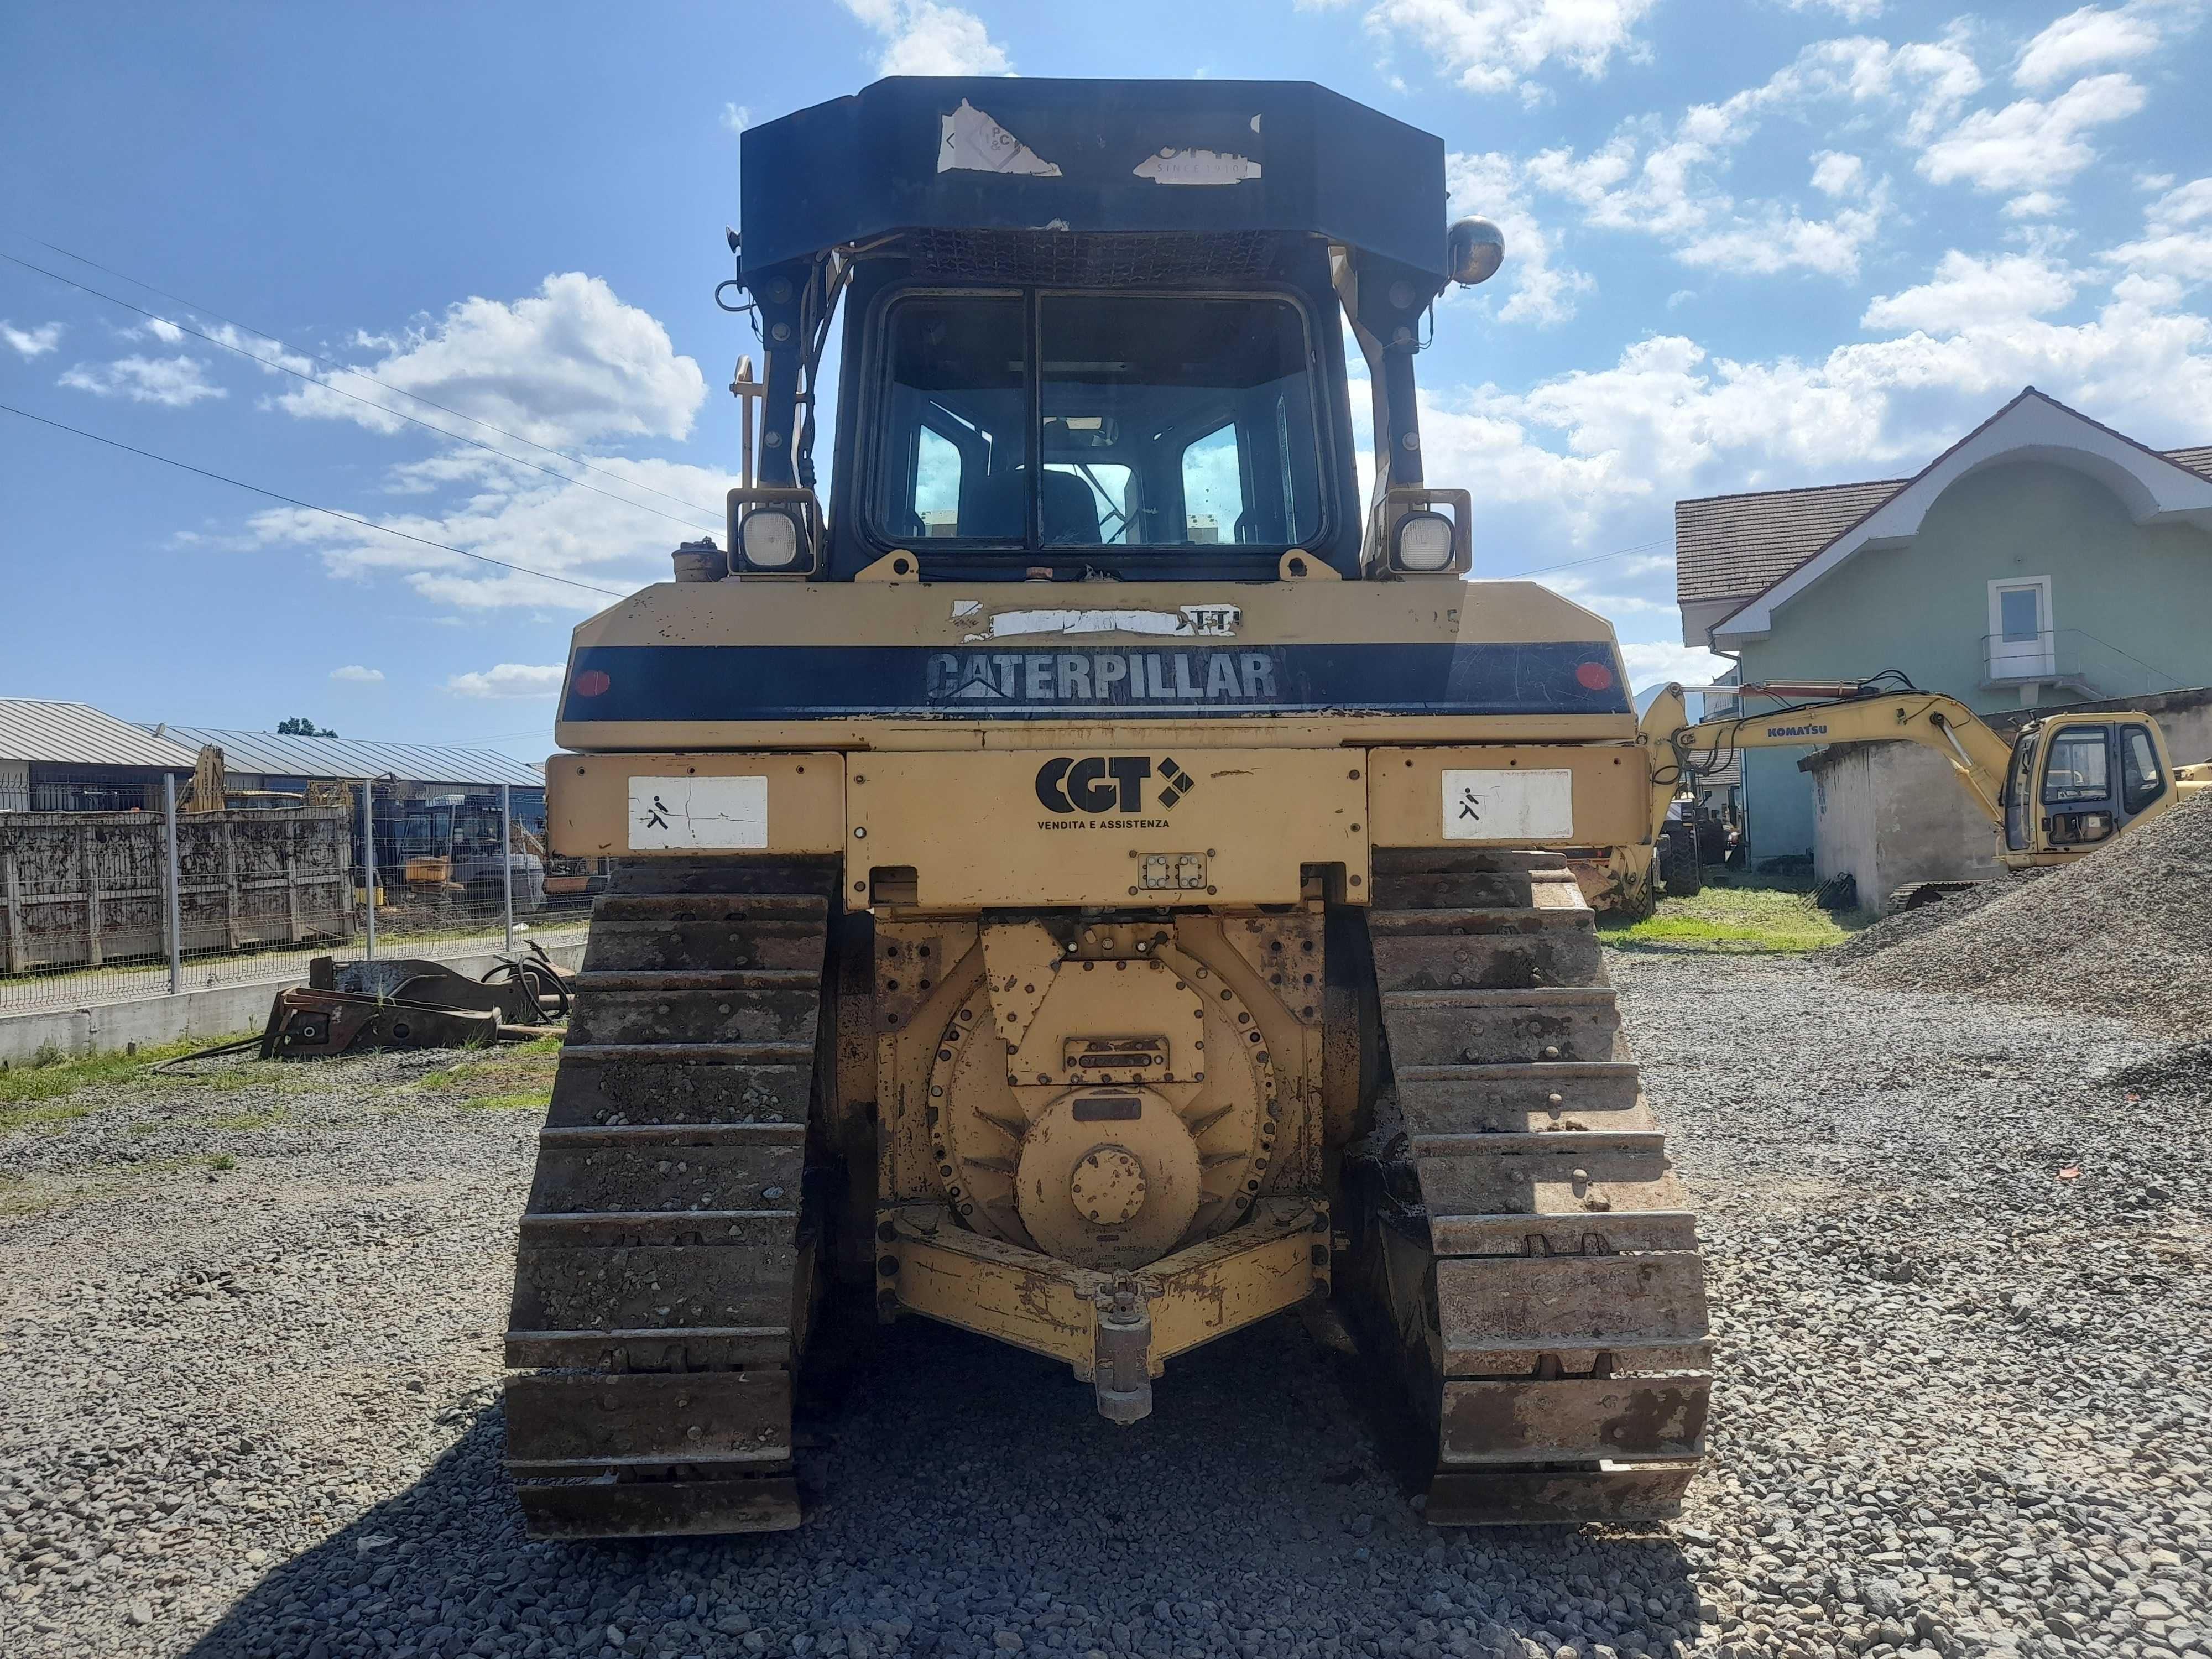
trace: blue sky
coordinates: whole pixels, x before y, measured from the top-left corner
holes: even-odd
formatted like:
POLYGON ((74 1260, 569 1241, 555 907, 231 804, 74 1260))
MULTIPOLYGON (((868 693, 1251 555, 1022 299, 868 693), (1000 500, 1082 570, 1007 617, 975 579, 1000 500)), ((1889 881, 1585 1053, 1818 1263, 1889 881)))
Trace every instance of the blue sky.
MULTIPOLYGON (((750 334, 711 303, 737 202, 738 130, 892 72, 1314 78, 1444 137, 1456 210, 1487 213, 1508 233, 1505 270, 1440 307, 1423 374, 1429 477, 1476 493, 1479 575, 1570 565, 1545 579, 1614 620, 1639 681, 1705 671, 1680 645, 1672 597, 1671 507, 1679 496, 1911 472, 2029 381, 2157 447, 2212 440, 2212 23, 2205 0, 1936 7, 1890 0, 1357 0, 1078 8, 894 0, 707 6, 82 7, 24 2, 0 12, 0 251, 142 308, 149 316, 0 260, 0 402, 307 501, 617 592, 664 576, 673 543, 717 526, 737 424, 724 385, 750 334)), ((135 718, 261 728, 304 713, 353 736, 470 742, 542 755, 568 629, 603 599, 279 504, 15 416, 0 414, 0 556, 9 602, 0 694, 77 697, 135 718)))

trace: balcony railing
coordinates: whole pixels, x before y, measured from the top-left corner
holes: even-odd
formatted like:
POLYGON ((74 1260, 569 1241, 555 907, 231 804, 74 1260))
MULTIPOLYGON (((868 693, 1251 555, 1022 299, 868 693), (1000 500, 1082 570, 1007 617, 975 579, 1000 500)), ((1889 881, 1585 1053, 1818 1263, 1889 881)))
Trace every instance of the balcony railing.
POLYGON ((2192 683, 2130 653, 2124 647, 2079 629, 2044 629, 2027 637, 1990 633, 1982 636, 1983 690, 2037 685, 2073 690, 2086 700, 2147 695, 2176 689, 2192 683))

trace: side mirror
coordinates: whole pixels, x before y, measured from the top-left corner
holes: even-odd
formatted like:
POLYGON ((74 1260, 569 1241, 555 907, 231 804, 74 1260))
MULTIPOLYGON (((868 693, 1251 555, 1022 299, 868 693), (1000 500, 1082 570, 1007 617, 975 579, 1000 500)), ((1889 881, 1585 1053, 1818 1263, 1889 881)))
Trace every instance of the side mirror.
POLYGON ((1452 223, 1448 233, 1448 268, 1453 281, 1467 287, 1479 284, 1495 274, 1502 265, 1505 251, 1502 232, 1496 224, 1482 217, 1467 217, 1452 223))

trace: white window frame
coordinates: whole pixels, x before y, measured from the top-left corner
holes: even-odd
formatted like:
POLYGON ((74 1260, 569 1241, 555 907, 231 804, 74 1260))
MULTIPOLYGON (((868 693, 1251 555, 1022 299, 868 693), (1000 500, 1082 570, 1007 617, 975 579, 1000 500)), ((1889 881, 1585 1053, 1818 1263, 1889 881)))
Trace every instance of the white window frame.
POLYGON ((2052 579, 2048 575, 1993 579, 1988 582, 1988 645, 1985 655, 1984 671, 1992 680, 2027 680, 2049 678, 2056 673, 2056 631, 2052 607, 2052 579), (2039 589, 2039 640, 2033 647, 2008 647, 2003 637, 2001 595, 2007 590, 2039 589))

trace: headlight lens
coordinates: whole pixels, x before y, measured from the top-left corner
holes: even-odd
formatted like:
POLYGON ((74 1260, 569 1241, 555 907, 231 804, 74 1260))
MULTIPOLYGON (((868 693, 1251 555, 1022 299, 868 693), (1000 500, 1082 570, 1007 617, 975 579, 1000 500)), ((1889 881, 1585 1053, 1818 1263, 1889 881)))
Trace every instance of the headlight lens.
POLYGON ((790 567, 797 562, 800 544, 799 526, 794 516, 776 507, 757 507, 744 518, 740 527, 740 553, 746 564, 758 569, 778 569, 790 567))
POLYGON ((1397 562, 1401 568, 1419 572, 1434 572, 1449 568, 1453 556, 1453 525, 1444 515, 1431 512, 1415 512, 1406 516, 1397 526, 1397 562))

